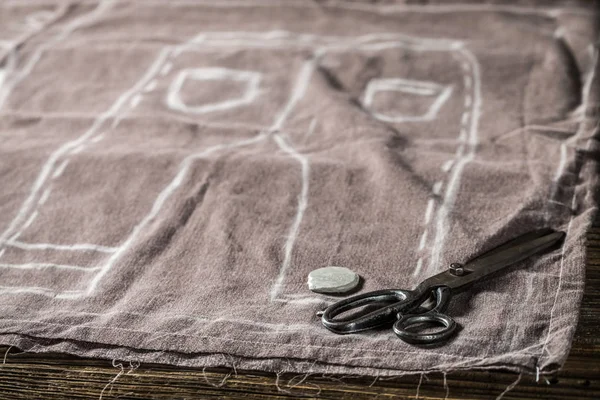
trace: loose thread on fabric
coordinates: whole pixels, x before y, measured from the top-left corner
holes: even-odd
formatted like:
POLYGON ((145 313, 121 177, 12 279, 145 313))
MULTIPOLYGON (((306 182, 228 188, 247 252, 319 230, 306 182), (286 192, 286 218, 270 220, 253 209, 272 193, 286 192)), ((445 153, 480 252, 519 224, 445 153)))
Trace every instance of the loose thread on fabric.
POLYGON ((373 381, 369 386, 369 387, 373 387, 378 380, 379 380, 379 376, 376 376, 373 381))
POLYGON ((443 376, 443 386, 445 390, 445 395, 444 400, 447 400, 449 397, 449 387, 447 383, 447 374, 446 372, 442 372, 443 376))
MULTIPOLYGON (((304 374, 295 376, 290 379, 287 384, 287 386, 291 389, 293 389, 299 385, 305 382, 309 377, 313 375, 314 374, 309 372, 304 374), (292 383, 297 377, 301 377, 301 379, 297 382, 293 384, 292 383)), ((316 363, 316 361, 314 361, 308 368, 309 371, 312 371, 316 363)), ((307 384, 318 387, 319 392, 319 394, 321 390, 320 386, 317 385, 313 383, 307 383, 307 384)), ((289 359, 288 362, 289 364, 289 359)))
POLYGON ((312 374, 309 373, 305 374, 297 375, 293 377, 287 382, 286 386, 292 389, 303 383, 303 382, 312 374), (299 378, 298 382, 295 382, 296 378, 297 379, 299 378))
MULTIPOLYGON (((290 390, 282 388, 280 383, 281 379, 281 375, 283 375, 285 371, 279 371, 275 372, 275 388, 276 386, 278 392, 288 394, 293 394, 290 390)), ((291 388, 288 381, 287 387, 291 389, 291 388)))
POLYGON ((216 388, 220 388, 224 386, 229 378, 231 377, 232 373, 230 372, 225 375, 219 383, 214 383, 209 380, 206 374, 206 370, 207 366, 202 367, 202 375, 205 382, 209 385, 216 388))
POLYGON ((116 368, 120 368, 120 370, 114 378, 104 387, 99 396, 99 400, 102 400, 104 393, 109 386, 111 387, 110 392, 112 395, 112 390, 117 379, 124 374, 128 375, 137 370, 140 366, 142 362, 136 361, 129 361, 129 369, 125 374, 125 369, 122 363, 116 363, 116 359, 112 361, 112 366, 116 368))
POLYGON ((307 384, 316 388, 317 392, 317 393, 314 394, 314 397, 318 398, 320 395, 322 391, 322 389, 318 384, 309 382, 307 384))
POLYGON ((115 368, 120 368, 120 370, 104 387, 100 393, 99 398, 99 400, 102 400, 105 391, 110 387, 110 392, 112 395, 113 384, 117 381, 119 377, 125 373, 125 371, 124 367, 122 363, 116 363, 116 359, 112 359, 112 366, 115 368))
POLYGON ((279 384, 281 376, 283 373, 283 371, 278 371, 274 373, 276 374, 276 376, 275 385, 278 391, 282 393, 290 394, 290 391, 285 389, 281 388, 280 384, 279 384))
MULTIPOLYGON (((315 375, 312 373, 308 373, 296 375, 289 379, 286 383, 282 383, 281 377, 285 371, 281 370, 275 372, 276 377, 275 384, 276 387, 279 392, 287 394, 291 394, 291 389, 293 389, 305 382, 310 376, 315 375)), ((316 397, 320 394, 322 390, 320 386, 314 383, 306 382, 306 386, 307 385, 317 388, 317 392, 316 397)), ((293 368, 293 367, 289 359, 286 359, 289 368, 293 368)), ((312 369, 316 363, 316 361, 310 365, 309 370, 313 370, 312 369)))
MULTIPOLYGON (((299 385, 305 382, 308 377, 313 374, 307 373, 307 374, 295 376, 290 379, 285 386, 290 389, 293 389, 299 385), (292 385, 289 383, 300 376, 303 378, 298 382, 292 385)), ((276 378, 275 383, 276 389, 277 387, 278 392, 290 395, 292 395, 292 391, 282 387, 280 383, 281 379, 281 375, 283 375, 284 371, 275 372, 276 378)), ((321 387, 315 383, 309 382, 305 384, 315 388, 318 392, 313 396, 318 397, 322 391, 321 387)))
MULTIPOLYGON (((309 386, 314 387, 317 391, 314 397, 318 397, 322 391, 322 388, 318 384, 310 382, 304 382, 311 376, 315 374, 311 373, 308 373, 294 376, 290 379, 283 385, 281 376, 286 372, 283 370, 274 372, 276 376, 275 385, 278 391, 285 394, 292 394, 291 390, 303 383, 309 386), (294 381, 299 378, 301 379, 297 382, 294 381)), ((286 360, 289 368, 293 368, 288 358, 286 360)), ((308 370, 312 370, 312 368, 316 363, 316 361, 311 364, 308 370)))
POLYGON ((231 368, 233 369, 233 373, 236 378, 238 377, 237 368, 235 362, 235 357, 232 355, 228 353, 226 358, 228 357, 231 364, 231 368))
POLYGON ((417 388, 415 398, 415 400, 419 398, 420 389, 423 379, 423 378, 425 374, 421 372, 419 382, 417 388))
POLYGON ((337 377, 330 375, 320 374, 320 377, 326 379, 336 382, 345 387, 349 386, 347 382, 342 379, 345 377, 337 377))
POLYGON ((12 345, 10 346, 9 346, 5 353, 5 356, 4 354, 2 365, 5 365, 6 363, 7 358, 10 351, 14 346, 12 345))
POLYGON ((140 367, 141 363, 140 361, 133 361, 133 363, 130 359, 129 364, 129 371, 125 374, 130 374, 135 371, 140 367))
POLYGON ((522 373, 520 373, 517 379, 511 384, 497 397, 496 396, 496 400, 501 400, 504 396, 506 394, 516 387, 520 381, 522 377, 522 373))

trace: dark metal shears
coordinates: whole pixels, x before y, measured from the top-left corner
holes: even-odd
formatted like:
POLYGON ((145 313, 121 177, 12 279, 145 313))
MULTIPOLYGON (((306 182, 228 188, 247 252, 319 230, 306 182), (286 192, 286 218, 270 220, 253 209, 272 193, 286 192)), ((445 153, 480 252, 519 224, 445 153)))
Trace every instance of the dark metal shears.
POLYGON ((423 281, 413 290, 394 289, 380 290, 349 297, 330 306, 322 313, 322 324, 333 333, 344 334, 359 332, 393 323, 393 330, 400 339, 410 344, 433 344, 442 342, 448 339, 456 332, 457 324, 453 319, 444 313, 452 296, 457 293, 466 290, 474 284, 507 267, 551 248, 564 238, 565 232, 544 229, 522 235, 499 246, 463 264, 454 263, 446 270, 423 281), (410 329, 421 324, 435 324, 443 328, 433 333, 424 333, 410 329), (335 319, 341 314, 363 308, 356 316, 335 319), (430 300, 434 300, 432 309, 423 306, 430 300), (373 306, 381 307, 372 311, 373 306))

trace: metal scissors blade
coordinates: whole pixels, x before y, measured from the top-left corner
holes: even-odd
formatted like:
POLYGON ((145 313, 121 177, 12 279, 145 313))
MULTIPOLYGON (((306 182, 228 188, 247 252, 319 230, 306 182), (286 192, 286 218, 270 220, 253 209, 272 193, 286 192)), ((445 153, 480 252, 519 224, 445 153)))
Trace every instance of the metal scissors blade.
POLYGON ((429 284, 442 284, 447 286, 454 290, 457 290, 469 285, 511 265, 524 260, 536 254, 552 247, 563 240, 565 236, 565 232, 558 232, 548 229, 544 229, 524 234, 475 258, 460 266, 461 270, 454 268, 432 277, 426 280, 429 284))

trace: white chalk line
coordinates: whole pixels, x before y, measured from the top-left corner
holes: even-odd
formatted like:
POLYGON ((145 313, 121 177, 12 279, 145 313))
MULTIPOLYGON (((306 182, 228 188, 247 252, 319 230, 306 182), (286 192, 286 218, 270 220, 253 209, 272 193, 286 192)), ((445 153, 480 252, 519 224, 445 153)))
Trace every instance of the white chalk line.
MULTIPOLYGON (((440 50, 457 49, 460 42, 453 41, 431 40, 420 39, 415 44, 416 39, 405 35, 391 34, 385 34, 384 36, 398 40, 399 37, 407 43, 402 42, 384 43, 383 45, 371 44, 366 44, 361 48, 370 50, 377 49, 382 49, 399 47, 410 48, 417 51, 440 50)), ((238 32, 226 33, 220 33, 220 35, 230 34, 233 40, 211 43, 218 45, 224 44, 245 45, 250 44, 235 38, 241 36, 245 37, 253 33, 242 33, 238 32)), ((200 43, 205 46, 211 44, 205 41, 208 34, 203 33, 197 37, 197 40, 190 41, 188 45, 180 46, 178 52, 182 51, 200 43)), ((273 130, 279 130, 283 123, 291 111, 291 107, 286 107, 273 125, 273 130)), ((345 51, 349 48, 353 48, 357 44, 355 39, 353 42, 343 46, 332 45, 328 47, 323 47, 322 50, 336 50, 345 51)), ((289 36, 293 34, 287 32, 270 32, 260 34, 264 38, 272 38, 289 36)), ((367 42, 370 40, 378 39, 382 36, 378 34, 374 35, 368 35, 359 38, 358 42, 367 42)), ((300 75, 306 75, 310 68, 306 65, 300 75)), ((439 106, 436 103, 435 109, 443 104, 445 100, 442 96, 441 101, 438 98, 439 106)), ((261 46, 268 47, 272 47, 271 43, 261 43, 261 46)), ((447 88, 445 95, 449 96, 451 88, 447 88)), ((288 105, 296 101, 293 94, 292 98, 288 105)), ((305 40, 311 35, 304 35, 305 40)), ((294 35, 297 38, 302 35, 294 35)))
MULTIPOLYGON (((454 55, 460 54, 466 59, 459 62, 463 75, 463 82, 465 89, 464 110, 460 120, 460 124, 458 140, 458 146, 455 154, 454 159, 446 161, 441 167, 441 170, 446 173, 452 172, 447 188, 446 193, 439 207, 436 220, 434 239, 431 260, 426 270, 432 269, 438 262, 446 236, 446 232, 440 235, 439 227, 446 229, 445 221, 448 217, 449 209, 453 206, 455 193, 465 163, 464 152, 466 142, 473 143, 472 138, 467 134, 469 120, 475 111, 469 112, 470 109, 474 107, 473 97, 479 98, 476 93, 472 97, 469 90, 473 84, 473 80, 479 86, 479 77, 476 75, 474 80, 470 75, 472 72, 475 76, 475 65, 472 69, 469 63, 477 62, 473 55, 472 59, 465 56, 465 53, 472 54, 462 46, 454 55)), ((434 199, 430 198, 427 207, 425 220, 426 220, 424 231, 420 241, 418 251, 422 251, 426 245, 427 233, 429 229, 429 222, 435 206, 434 199)), ((442 190, 443 181, 437 181, 432 188, 432 195, 439 196, 442 190)), ((423 256, 420 256, 417 261, 417 265, 413 273, 413 277, 418 277, 422 270, 423 256)), ((471 144, 471 148, 472 154, 470 158, 474 158, 475 144, 471 144)))
MULTIPOLYGON (((143 87, 157 72, 171 50, 168 46, 160 52, 158 57, 140 81, 135 84, 133 88, 121 95, 109 110, 98 117, 94 122, 91 128, 76 140, 67 143, 54 152, 43 168, 38 178, 30 195, 9 227, 0 238, 0 245, 4 245, 7 237, 10 233, 10 228, 14 229, 18 220, 19 216, 24 215, 28 207, 33 200, 44 182, 52 167, 61 156, 68 153, 69 149, 77 150, 81 150, 86 140, 93 136, 101 125, 108 119, 117 115, 119 110, 131 96, 140 91, 143 87)), ((57 297, 66 296, 66 298, 71 298, 71 296, 80 296, 86 293, 82 291, 57 293, 51 290, 41 293, 43 294, 52 293, 53 297, 57 297)), ((20 287, 18 292, 13 293, 27 293, 31 292, 40 293, 37 289, 33 291, 29 291, 28 287, 20 287)), ((25 227, 22 227, 16 234, 11 237, 10 241, 14 242, 22 233, 25 227)), ((46 200, 50 193, 51 187, 47 188, 46 200)), ((102 274, 102 267, 97 268, 102 274)), ((34 210, 34 214, 37 215, 37 210, 34 210)), ((35 207, 40 204, 39 200, 35 207)), ((66 159, 63 164, 68 161, 66 159)))
MULTIPOLYGON (((48 263, 26 263, 24 264, 0 264, 0 268, 9 269, 33 270, 44 269, 73 270, 88 272, 98 271, 101 267, 84 267, 72 265, 68 265, 48 263)), ((27 289, 27 287, 14 287, 21 289, 27 289)))
POLYGON ((290 266, 293 248, 298 235, 299 230, 308 202, 309 180, 310 169, 309 162, 307 157, 297 152, 293 147, 286 143, 284 139, 279 135, 275 135, 274 138, 275 141, 281 149, 299 162, 301 166, 301 180, 302 184, 300 194, 298 198, 297 212, 292 225, 288 234, 288 238, 285 245, 284 258, 277 278, 270 291, 270 297, 271 301, 276 299, 280 291, 287 272, 290 266))
POLYGON ((130 102, 130 106, 132 109, 137 107, 140 103, 142 100, 142 95, 138 94, 132 98, 130 102))
MULTIPOLYGON (((126 249, 130 243, 140 230, 140 226, 145 226, 152 217, 152 213, 148 216, 137 225, 127 240, 113 252, 113 255, 101 269, 99 273, 91 280, 86 291, 84 293, 88 295, 92 293, 99 282, 102 278, 112 267, 115 262, 126 249)), ((236 147, 254 142, 255 138, 248 141, 243 141, 229 145, 218 145, 211 148, 197 156, 190 156, 190 161, 198 157, 202 157, 220 149, 236 147)), ((154 204, 152 211, 158 211, 162 205, 163 200, 165 192, 163 190, 154 204)), ((181 169, 174 182, 176 183, 175 187, 179 186, 178 176, 182 180, 189 167, 189 165, 181 169)), ((164 68, 170 64, 167 64, 159 71, 167 73, 172 67, 164 68)), ((258 135, 255 140, 262 140, 264 139, 263 135, 258 135)), ((65 298, 73 298, 68 293, 65 298)), ((170 184, 166 190, 172 187, 170 184)), ((56 297, 63 297, 60 294, 56 297)), ((166 197, 170 196, 169 192, 166 197)), ((79 293, 76 297, 80 297, 79 293)))
MULTIPOLYGON (((4 243, 9 235, 13 232, 20 221, 24 219, 29 209, 33 206, 33 213, 39 203, 34 203, 38 193, 46 181, 52 170, 60 158, 69 156, 69 153, 82 150, 85 144, 99 129, 104 123, 108 119, 116 116, 118 112, 125 103, 146 84, 146 82, 154 76, 170 51, 170 48, 165 48, 161 52, 153 64, 140 81, 135 84, 133 88, 121 95, 108 111, 103 113, 95 119, 91 127, 82 135, 78 138, 64 144, 52 153, 49 159, 44 165, 33 186, 28 197, 9 226, 0 237, 0 246, 4 243)), ((22 233, 23 227, 17 233, 17 237, 22 233)), ((65 165, 68 160, 67 158, 61 165, 65 165)), ((60 168, 54 172, 62 173, 60 168)), ((51 187, 48 188, 51 192, 51 187)))
MULTIPOLYGON (((144 86, 148 84, 148 81, 154 77, 156 73, 165 71, 165 62, 173 49, 170 47, 165 47, 160 53, 158 57, 144 76, 134 87, 119 97, 116 102, 108 111, 95 120, 91 128, 82 136, 75 141, 66 144, 53 154, 42 170, 30 195, 9 227, 0 238, 0 245, 4 244, 7 236, 9 236, 19 220, 26 212, 34 198, 36 193, 44 182, 50 170, 55 163, 57 158, 65 153, 71 148, 75 150, 80 150, 87 139, 95 133, 100 125, 108 118, 116 116, 119 110, 124 103, 136 93, 142 90, 144 86)), ((102 268, 96 278, 91 281, 87 291, 81 293, 88 294, 92 292, 99 280, 111 266, 112 257, 106 265, 106 268, 102 268)), ((20 235, 23 229, 22 229, 10 238, 13 242, 20 235)), ((113 122, 113 128, 120 120, 118 117, 113 122)), ((71 298, 69 293, 65 293, 66 298, 71 298)), ((59 297, 63 295, 54 293, 55 297, 59 297)), ((25 293, 28 288, 21 288, 25 293)))
POLYGON ((71 151, 69 155, 78 154, 82 152, 86 146, 86 143, 83 143, 81 144, 72 150, 71 151))
MULTIPOLYGON (((529 14, 553 17, 561 13, 567 13, 587 15, 596 11, 592 8, 580 7, 533 7, 503 4, 480 4, 464 3, 427 5, 411 4, 373 4, 354 2, 335 2, 322 4, 318 7, 335 8, 382 14, 387 15, 392 12, 401 13, 411 12, 436 14, 438 13, 471 12, 503 12, 519 14, 529 14)), ((303 0, 267 1, 246 2, 240 1, 230 1, 226 0, 211 4, 210 0, 200 0, 213 7, 268 7, 274 5, 293 7, 310 8, 314 8, 314 5, 303 0)), ((168 3, 185 5, 190 4, 198 4, 193 0, 172 0, 168 3)))
POLYGON ((74 31, 84 24, 91 22, 98 18, 108 9, 112 6, 115 0, 102 0, 93 11, 88 14, 85 14, 75 19, 64 27, 64 28, 60 33, 47 43, 41 45, 33 54, 19 74, 16 75, 13 80, 7 83, 4 87, 0 87, 0 109, 2 109, 6 100, 16 85, 29 75, 42 56, 42 54, 56 44, 62 41, 70 35, 74 31))
MULTIPOLYGON (((362 50, 381 50, 399 47, 411 49, 417 51, 440 51, 457 50, 463 47, 461 42, 454 41, 416 38, 399 34, 376 34, 367 35, 343 44, 329 43, 320 45, 321 52, 332 51, 346 51, 358 48, 362 50), (382 36, 396 41, 380 44, 367 43, 375 39, 381 40, 382 36)), ((199 35, 194 39, 178 49, 178 53, 191 49, 199 45, 220 47, 230 45, 271 48, 275 45, 291 44, 282 39, 294 36, 296 40, 304 44, 315 40, 316 36, 307 34, 294 34, 283 31, 262 32, 264 33, 246 32, 218 32, 219 37, 224 39, 210 39, 214 33, 206 32, 199 35), (253 42, 245 38, 259 39, 259 42, 253 42), (278 38, 279 42, 273 43, 274 39, 278 38), (231 37, 226 38, 227 34, 231 37)), ((451 92, 452 87, 447 87, 445 93, 439 97, 433 107, 433 112, 437 112, 451 92)), ((279 121, 284 121, 288 113, 285 109, 279 121)), ((282 123, 275 123, 274 128, 278 130, 282 123)), ((319 39, 332 39, 332 37, 319 37, 319 39)), ((468 63, 463 69, 469 69, 468 63)))
POLYGON ((457 151, 456 163, 451 171, 445 193, 439 208, 435 228, 434 243, 432 249, 431 260, 427 269, 437 268, 444 249, 445 241, 448 234, 448 220, 456 199, 460 184, 463 170, 468 163, 474 159, 477 150, 478 138, 478 128, 481 105, 481 76, 479 64, 474 55, 467 48, 463 48, 458 51, 470 64, 473 75, 473 103, 470 123, 468 135, 468 148, 465 155, 462 143, 457 151))
POLYGON ((34 211, 29 218, 25 223, 22 228, 22 230, 23 230, 30 226, 36 218, 38 215, 38 211, 34 211))
MULTIPOLYGON (((290 145, 279 134, 275 134, 274 140, 281 149, 299 162, 301 166, 301 190, 298 200, 297 211, 284 248, 284 259, 280 268, 279 273, 270 291, 270 300, 273 301, 277 299, 291 262, 292 253, 298 233, 308 202, 309 179, 310 169, 308 158, 297 151, 294 147, 290 145)), ((293 91, 288 102, 276 118, 271 128, 273 132, 279 131, 290 114, 297 104, 304 96, 308 86, 312 74, 316 67, 319 56, 315 54, 312 58, 303 64, 295 83, 293 91)))
POLYGON ((472 80, 471 75, 467 74, 465 75, 464 76, 464 81, 465 89, 470 92, 472 84, 472 80))
POLYGON ((101 135, 98 135, 92 139, 91 138, 90 143, 94 143, 94 144, 99 142, 104 139, 104 134, 99 134, 101 135))
POLYGON ((470 107, 472 103, 472 99, 470 95, 467 94, 465 98, 465 105, 466 107, 470 107))
POLYGON ((461 118, 461 126, 462 124, 461 130, 465 132, 463 135, 462 132, 460 138, 462 139, 463 137, 466 138, 466 130, 464 130, 464 127, 468 124, 469 120, 470 114, 469 112, 464 112, 461 118))
MULTIPOLYGON (((54 172, 52 175, 52 179, 55 179, 61 176, 65 169, 68 164, 69 164, 70 160, 64 160, 54 172)), ((46 197, 47 196, 49 196, 50 192, 50 191, 49 187, 44 193, 47 193, 46 197)))
MULTIPOLYGON (((519 135, 524 131, 534 130, 535 131, 550 132, 554 132, 567 135, 575 135, 575 132, 567 129, 563 129, 550 126, 536 125, 524 125, 504 134, 497 138, 496 142, 499 143, 514 136, 519 135)), ((569 143, 571 139, 567 139, 564 143, 569 143)))
POLYGON ((445 172, 449 172, 454 164, 454 160, 448 160, 442 165, 441 170, 445 172))
POLYGON ((272 131, 280 130, 289 115, 298 102, 304 95, 308 86, 309 81, 313 71, 316 67, 317 57, 315 57, 303 64, 290 99, 280 113, 271 127, 272 131))
POLYGON ((421 256, 417 261, 416 265, 415 270, 413 273, 413 276, 416 277, 420 276, 421 271, 423 266, 423 260, 421 256))
MULTIPOLYGON (((143 91, 147 93, 152 91, 157 88, 158 83, 157 79, 155 79, 151 81, 144 87, 143 91)), ((162 73, 162 70, 161 71, 162 73)))
MULTIPOLYGON (((389 34, 383 35, 389 38, 401 38, 408 41, 407 43, 401 42, 397 42, 386 44, 382 48, 390 48, 399 47, 412 48, 418 51, 433 50, 448 50, 448 45, 451 48, 456 48, 456 44, 460 42, 450 41, 446 44, 440 44, 438 39, 437 43, 435 40, 427 41, 420 39, 423 43, 419 42, 418 45, 414 43, 417 39, 405 35, 389 34)), ((284 109, 274 125, 275 129, 281 126, 291 109, 284 109)), ((368 35, 359 38, 359 42, 363 42, 376 39, 382 35, 377 34, 375 35, 368 35)), ((332 50, 346 50, 350 47, 353 47, 356 41, 353 41, 353 43, 349 43, 345 46, 333 46, 332 50)), ((161 70, 162 72, 166 72, 165 65, 161 70)))
POLYGON ((563 173, 566 166, 567 158, 567 147, 566 143, 562 143, 560 146, 560 158, 558 167, 553 178, 553 182, 558 182, 563 173))
MULTIPOLYGON (((0 88, 5 90, 0 91, 0 109, 1 109, 7 97, 16 84, 17 84, 29 74, 41 57, 42 53, 56 43, 66 38, 71 33, 81 25, 100 16, 107 8, 111 6, 114 0, 100 2, 92 13, 84 15, 68 24, 62 32, 58 35, 50 43, 45 46, 40 46, 28 61, 22 71, 10 84, 5 87, 0 88)), ((11 232, 20 219, 24 217, 22 212, 25 206, 29 207, 34 197, 30 196, 25 203, 9 227, 0 237, 0 247, 11 232)), ((37 191, 38 183, 41 183, 39 178, 42 177, 42 183, 46 178, 49 172, 43 169, 41 174, 34 185, 33 192, 37 191)), ((50 164, 55 164, 54 161, 50 164)))
POLYGON ((73 251, 94 251, 98 252, 111 253, 115 252, 119 248, 92 244, 86 244, 88 243, 78 244, 64 245, 45 243, 28 243, 20 241, 8 241, 5 245, 18 248, 25 250, 50 250, 73 251))
POLYGON ((112 254, 105 264, 100 268, 100 272, 95 275, 90 281, 86 290, 83 294, 74 295, 68 294, 57 294, 56 297, 61 298, 76 298, 93 293, 101 279, 110 271, 117 261, 130 247, 137 237, 156 217, 160 211, 163 205, 182 184, 184 178, 193 164, 194 160, 203 158, 217 151, 254 144, 266 139, 269 136, 265 134, 260 134, 252 138, 243 140, 227 144, 221 144, 210 147, 199 153, 188 156, 181 162, 181 166, 178 172, 172 181, 161 192, 154 202, 151 210, 133 229, 130 235, 112 254))
POLYGON ((412 80, 396 78, 388 79, 372 79, 367 86, 363 101, 365 108, 371 109, 371 114, 376 118, 383 121, 399 123, 409 121, 430 121, 435 119, 440 109, 450 96, 453 88, 449 86, 444 86, 433 82, 412 80), (437 94, 437 96, 426 112, 421 115, 398 115, 392 116, 376 112, 372 109, 372 103, 376 94, 380 92, 388 92, 394 91, 430 97, 437 94))
POLYGON ((43 290, 43 289, 42 288, 42 290, 43 290))
MULTIPOLYGON (((0 71, 0 110, 4 102, 10 93, 15 82, 13 80, 9 87, 9 85, 4 85, 4 81, 8 78, 19 79, 19 75, 17 75, 13 78, 17 59, 17 51, 19 46, 33 36, 42 30, 46 25, 45 24, 31 28, 33 29, 14 39, 9 41, 0 41, 0 45, 6 52, 6 61, 4 67, 0 71)), ((61 5, 56 7, 55 12, 50 14, 52 15, 51 19, 47 21, 47 24, 62 17, 67 9, 67 5, 61 5)))
POLYGON ((426 210, 425 215, 424 221, 424 225, 428 225, 431 219, 435 205, 435 200, 432 198, 431 197, 428 201, 426 210))
POLYGON ((286 50, 297 48, 308 48, 322 52, 326 52, 368 50, 382 50, 400 47, 418 51, 440 51, 457 50, 462 47, 463 42, 441 38, 430 38, 416 37, 399 33, 383 33, 369 34, 356 37, 319 35, 278 30, 277 31, 255 32, 243 31, 221 32, 203 32, 185 44, 178 47, 176 51, 178 55, 185 51, 195 51, 204 47, 214 52, 213 48, 232 47, 261 48, 279 48, 286 50))
MULTIPOLYGON (((18 287, 4 286, 0 286, 0 295, 5 294, 19 294, 23 293, 27 294, 31 294, 31 293, 44 295, 50 297, 55 297, 56 291, 47 288, 39 287, 18 287)), ((84 293, 80 290, 70 290, 61 292, 72 295, 84 293)))
POLYGON ((418 249, 420 251, 424 249, 426 243, 427 237, 427 230, 424 230, 423 235, 422 233, 418 249))
POLYGON ((160 75, 163 76, 169 73, 171 70, 173 66, 173 63, 171 62, 167 62, 160 71, 160 75))
POLYGON ((48 11, 40 11, 35 13, 27 15, 26 20, 26 24, 35 31, 38 31, 46 25, 50 21, 55 17, 55 13, 48 11))
MULTIPOLYGON (((316 304, 322 304, 324 303, 324 299, 315 297, 309 297, 301 299, 288 298, 286 297, 285 299, 281 299, 275 298, 271 301, 283 302, 289 304, 305 305, 316 304)), ((304 324, 304 326, 308 326, 308 324, 304 324)))
POLYGON ((179 112, 195 114, 201 114, 227 110, 251 103, 259 96, 259 85, 262 79, 262 74, 254 71, 240 70, 212 67, 214 68, 194 68, 184 69, 180 71, 169 87, 167 98, 167 103, 168 107, 179 112), (230 99, 198 106, 189 106, 181 99, 180 95, 184 82, 188 79, 213 81, 222 80, 229 80, 246 84, 246 89, 242 95, 238 98, 230 99))
MULTIPOLYGON (((343 9, 381 14, 398 13, 421 13, 428 14, 474 12, 504 12, 524 15, 528 14, 553 17, 562 13, 588 15, 596 13, 594 9, 587 7, 574 6, 568 7, 557 7, 539 6, 535 7, 524 5, 458 3, 450 4, 379 4, 336 2, 326 3, 317 6, 304 0, 261 0, 257 1, 235 0, 221 0, 217 2, 210 0, 168 0, 169 7, 194 5, 212 8, 270 8, 275 6, 293 8, 318 9, 324 7, 331 9, 343 9)), ((44 0, 17 0, 14 4, 49 4, 44 0)), ((162 5, 167 4, 162 0, 144 0, 143 5, 162 5)), ((11 4, 11 0, 4 0, 11 4)))
POLYGON ((43 205, 47 200, 49 196, 50 192, 50 190, 49 189, 45 189, 43 193, 38 202, 38 205, 43 205))

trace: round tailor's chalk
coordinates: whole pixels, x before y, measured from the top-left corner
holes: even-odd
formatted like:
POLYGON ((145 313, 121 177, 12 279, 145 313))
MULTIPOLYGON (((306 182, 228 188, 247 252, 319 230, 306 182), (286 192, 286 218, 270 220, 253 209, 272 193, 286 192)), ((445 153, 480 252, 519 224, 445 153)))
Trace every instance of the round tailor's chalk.
POLYGON ((347 268, 334 266, 330 266, 313 270, 308 276, 308 285, 310 290, 319 293, 345 293, 354 289, 358 286, 360 279, 359 275, 347 268))

